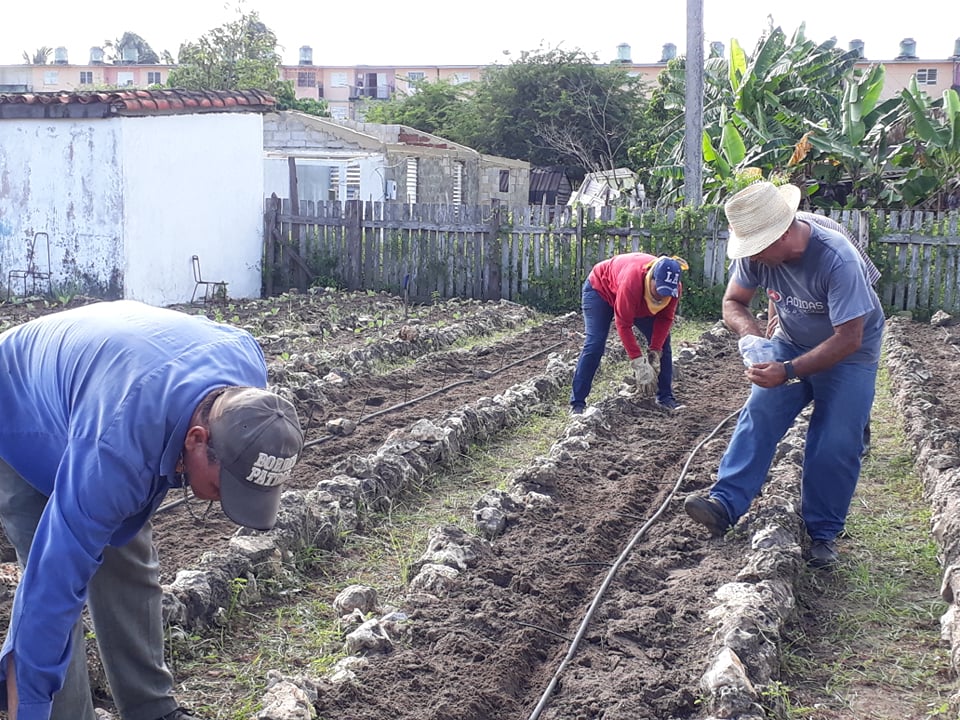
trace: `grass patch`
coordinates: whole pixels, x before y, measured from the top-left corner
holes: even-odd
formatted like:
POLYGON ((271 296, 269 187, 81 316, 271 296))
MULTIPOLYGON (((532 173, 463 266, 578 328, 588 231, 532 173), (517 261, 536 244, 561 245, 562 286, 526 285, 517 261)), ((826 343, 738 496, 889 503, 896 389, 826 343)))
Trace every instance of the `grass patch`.
POLYGON ((864 464, 841 544, 841 562, 833 574, 807 572, 798 591, 800 622, 790 632, 790 645, 784 649, 780 694, 790 701, 778 704, 783 718, 811 717, 850 720, 885 718, 947 719, 947 701, 953 691, 948 650, 940 645, 939 619, 948 607, 939 599, 940 568, 935 544, 929 532, 930 512, 914 470, 913 452, 903 433, 900 414, 893 405, 886 368, 881 364, 872 423, 872 449, 864 464))

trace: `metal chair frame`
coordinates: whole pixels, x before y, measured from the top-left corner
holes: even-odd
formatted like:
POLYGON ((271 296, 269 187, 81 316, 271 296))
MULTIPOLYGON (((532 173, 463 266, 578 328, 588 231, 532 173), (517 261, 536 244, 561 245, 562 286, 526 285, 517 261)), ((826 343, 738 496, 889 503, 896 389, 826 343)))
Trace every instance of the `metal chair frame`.
POLYGON ((198 290, 202 285, 204 289, 203 302, 206 303, 209 301, 225 300, 227 295, 227 281, 214 281, 204 280, 201 275, 200 262, 198 255, 192 255, 192 261, 195 284, 194 290, 191 299, 191 304, 195 302, 198 290))
POLYGON ((7 300, 9 301, 12 293, 14 281, 23 279, 23 296, 28 296, 27 281, 31 280, 31 290, 33 294, 37 293, 37 281, 45 281, 47 294, 51 291, 51 277, 50 244, 48 232, 35 232, 33 236, 27 240, 27 269, 12 269, 8 272, 7 287, 7 300), (37 242, 42 237, 44 241, 46 250, 46 271, 38 269, 36 254, 37 250, 37 242))

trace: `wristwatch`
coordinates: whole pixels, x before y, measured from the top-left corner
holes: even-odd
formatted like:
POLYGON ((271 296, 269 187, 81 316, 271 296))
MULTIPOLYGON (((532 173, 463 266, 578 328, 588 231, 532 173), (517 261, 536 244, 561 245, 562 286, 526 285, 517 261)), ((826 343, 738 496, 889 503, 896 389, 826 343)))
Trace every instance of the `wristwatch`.
POLYGON ((795 380, 797 379, 797 375, 792 362, 788 360, 782 363, 786 374, 787 381, 795 380))

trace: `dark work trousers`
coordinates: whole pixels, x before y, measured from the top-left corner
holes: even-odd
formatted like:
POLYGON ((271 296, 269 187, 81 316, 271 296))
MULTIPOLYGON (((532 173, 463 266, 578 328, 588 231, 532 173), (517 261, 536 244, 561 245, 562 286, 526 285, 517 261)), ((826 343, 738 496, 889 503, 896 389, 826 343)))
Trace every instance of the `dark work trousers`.
MULTIPOLYGON (((149 522, 130 542, 121 547, 104 549, 103 562, 89 584, 87 604, 92 619, 101 661, 116 705, 123 720, 155 720, 179 707, 172 694, 173 679, 163 659, 164 641, 158 555, 152 540, 152 528, 149 522)), ((21 568, 25 565, 37 526, 48 498, 35 489, 5 462, 0 459, 0 521, 7 536, 17 553, 21 568)), ((51 720, 96 720, 92 702, 86 659, 83 621, 78 618, 72 633, 72 653, 63 688, 54 695, 51 720)))
MULTIPOLYGON (((570 402, 572 407, 583 406, 592 387, 592 383, 604 353, 614 313, 613 307, 602 298, 587 280, 582 288, 582 308, 585 330, 585 340, 575 371, 570 402)), ((658 380, 657 399, 661 402, 673 399, 672 382, 672 352, 669 334, 664 343, 658 380)), ((653 330, 654 316, 635 319, 634 323, 649 343, 653 330)))

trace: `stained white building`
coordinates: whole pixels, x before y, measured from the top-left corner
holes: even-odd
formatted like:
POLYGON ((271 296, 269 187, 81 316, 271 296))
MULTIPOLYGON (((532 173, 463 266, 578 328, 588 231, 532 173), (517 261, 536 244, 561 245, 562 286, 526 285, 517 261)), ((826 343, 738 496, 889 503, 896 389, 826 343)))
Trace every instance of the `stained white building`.
POLYGON ((135 299, 159 306, 189 301, 195 287, 191 257, 200 256, 205 279, 224 280, 232 298, 260 297, 264 182, 262 113, 273 108, 273 99, 259 91, 213 92, 142 90, 130 91, 33 94, 0 94, 0 282, 19 294, 24 270, 49 271, 49 289, 55 293, 82 293, 98 297, 135 299), (49 263, 43 236, 30 259, 28 242, 39 232, 49 236, 49 263))

